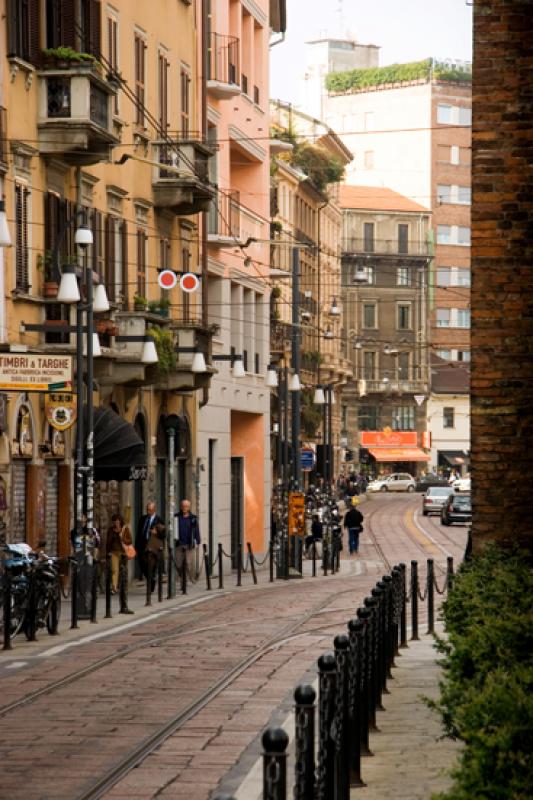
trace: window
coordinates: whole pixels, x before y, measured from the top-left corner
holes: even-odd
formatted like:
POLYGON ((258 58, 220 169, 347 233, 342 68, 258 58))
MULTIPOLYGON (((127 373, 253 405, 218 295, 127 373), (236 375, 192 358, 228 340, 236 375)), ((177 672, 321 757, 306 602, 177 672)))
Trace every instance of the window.
POLYGON ((456 327, 461 328, 470 328, 470 309, 457 309, 457 323, 456 327))
POLYGON ((180 71, 180 97, 181 119, 181 134, 184 138, 188 137, 190 129, 190 92, 191 78, 189 72, 183 68, 180 71))
POLYGON ((397 328, 401 330, 410 329, 411 327, 411 305, 402 303, 397 305, 397 328))
POLYGON ((452 203, 452 187, 449 185, 437 185, 437 199, 440 204, 446 203, 452 203))
POLYGON ((465 227, 459 226, 457 229, 457 243, 461 245, 470 245, 471 241, 471 231, 470 227, 465 227))
POLYGON ((410 376, 410 354, 407 352, 400 352, 398 355, 398 378, 401 380, 408 380, 410 376))
POLYGON ((29 62, 34 63, 39 60, 41 53, 40 28, 40 17, 39 0, 8 0, 7 5, 8 43, 8 56, 15 56, 29 62))
POLYGON ((437 270, 437 287, 446 287, 451 286, 452 274, 452 269, 449 267, 439 267, 437 270))
POLYGON ((471 273, 469 269, 463 268, 458 268, 456 274, 456 285, 464 287, 470 287, 471 283, 471 273))
POLYGON ((411 286, 411 273, 408 267, 397 267, 397 279, 396 281, 398 286, 407 287, 411 286))
POLYGON ((447 429, 454 428, 454 407, 443 407, 443 428, 447 429))
POLYGON ((410 431, 415 430, 415 410, 414 406, 409 406, 393 406, 392 411, 392 429, 398 431, 410 431))
POLYGON ((444 360, 452 360, 452 350, 448 349, 440 349, 436 351, 437 356, 438 356, 444 360))
POLYGON ((454 286, 463 287, 469 287, 471 282, 471 275, 470 270, 466 268, 450 267, 439 267, 437 270, 437 286, 442 287, 454 286))
POLYGON ((363 354, 363 378, 367 380, 374 380, 376 371, 376 352, 372 351, 365 351, 363 354))
POLYGON ((403 254, 408 254, 409 229, 409 224, 398 224, 398 253, 403 254))
POLYGON ((364 154, 364 168, 367 169, 373 169, 374 167, 374 151, 365 151, 364 154))
POLYGON ((136 236, 137 254, 137 294, 145 298, 147 289, 146 274, 146 249, 148 237, 144 229, 138 227, 136 236))
POLYGON ((439 104, 437 108, 437 122, 441 124, 450 124, 452 121, 452 106, 449 105, 439 104))
POLYGON ((358 409, 358 426, 360 431, 375 431, 380 429, 379 408, 375 405, 360 405, 358 409))
POLYGON ((376 320, 377 315, 376 312, 377 311, 375 303, 363 303, 363 328, 374 329, 377 327, 376 320))
POLYGON ((170 64, 165 53, 160 52, 158 56, 158 81, 159 103, 159 126, 161 136, 166 136, 169 125, 168 118, 168 75, 170 64))
POLYGON ((374 252, 374 223, 364 223, 363 227, 364 245, 364 252, 374 252))
POLYGON ((451 226, 441 225, 437 225, 437 244, 451 244, 451 226))
POLYGON ((28 202, 29 192, 27 187, 23 184, 15 183, 15 227, 16 231, 15 244, 15 285, 17 290, 25 292, 29 291, 29 253, 28 230, 28 202))
POLYGON ((444 328, 450 327, 451 311, 449 308, 436 308, 436 321, 437 327, 444 328))
POLYGON ((147 48, 145 40, 139 35, 135 33, 134 42, 135 78, 135 95, 136 111, 135 124, 141 127, 145 127, 145 52, 147 48))
POLYGON ((459 125, 466 126, 470 126, 472 122, 472 113, 471 108, 459 107, 458 112, 458 121, 459 125))
POLYGON ((453 144, 450 148, 450 163, 457 166, 460 162, 460 149, 463 149, 453 144))
MULTIPOLYGON (((109 69, 111 73, 119 74, 118 51, 118 21, 112 16, 107 16, 107 42, 109 69)), ((119 114, 119 107, 118 92, 116 92, 113 103, 114 113, 119 114)))
POLYGON ((471 205, 471 188, 466 186, 457 186, 457 204, 471 205))
POLYGON ((471 354, 469 350, 458 350, 457 353, 457 360, 459 361, 466 362, 470 362, 471 358, 471 354))

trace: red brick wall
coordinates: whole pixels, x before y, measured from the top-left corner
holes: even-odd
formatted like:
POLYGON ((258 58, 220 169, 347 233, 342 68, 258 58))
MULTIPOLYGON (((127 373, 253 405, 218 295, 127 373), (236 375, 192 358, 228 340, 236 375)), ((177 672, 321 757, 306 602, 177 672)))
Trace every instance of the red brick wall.
POLYGON ((476 0, 474 8, 472 271, 472 457, 474 514, 473 521, 474 547, 479 548, 492 538, 508 541, 519 539, 533 549, 533 126, 533 3, 516 0, 476 0))

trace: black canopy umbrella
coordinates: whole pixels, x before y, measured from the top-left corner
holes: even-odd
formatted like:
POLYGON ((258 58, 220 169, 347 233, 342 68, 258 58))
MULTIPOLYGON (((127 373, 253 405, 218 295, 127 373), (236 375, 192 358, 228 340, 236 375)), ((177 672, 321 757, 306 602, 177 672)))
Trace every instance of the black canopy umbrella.
MULTIPOLYGON (((107 481, 114 480, 119 481, 143 479, 147 477, 147 471, 145 445, 133 426, 109 407, 99 407, 94 410, 94 481, 107 481)), ((84 411, 86 433, 86 417, 86 407, 84 411)))

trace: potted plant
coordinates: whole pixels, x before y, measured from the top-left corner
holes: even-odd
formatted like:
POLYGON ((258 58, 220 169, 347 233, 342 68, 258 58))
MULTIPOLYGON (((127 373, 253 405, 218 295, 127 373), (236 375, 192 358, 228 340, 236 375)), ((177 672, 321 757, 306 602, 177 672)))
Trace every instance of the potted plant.
POLYGON ((96 59, 91 55, 87 53, 79 52, 68 46, 61 46, 54 48, 46 48, 42 52, 45 65, 53 68, 66 69, 71 68, 74 64, 77 66, 85 66, 92 68, 97 64, 96 59))
POLYGON ((147 304, 147 300, 145 296, 135 294, 133 298, 134 311, 145 311, 147 304))
POLYGON ((52 253, 49 249, 43 253, 38 254, 36 263, 37 269, 43 273, 42 296, 46 298, 53 298, 57 296, 59 288, 58 276, 56 275, 52 261, 52 253))

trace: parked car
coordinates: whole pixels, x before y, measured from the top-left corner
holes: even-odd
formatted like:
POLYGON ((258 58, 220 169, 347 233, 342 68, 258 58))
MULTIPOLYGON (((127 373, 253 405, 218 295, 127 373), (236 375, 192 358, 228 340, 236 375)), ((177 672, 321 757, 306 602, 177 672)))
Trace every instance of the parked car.
POLYGON ((416 484, 416 491, 421 492, 426 490, 431 487, 440 487, 449 486, 448 480, 442 476, 437 475, 432 472, 417 479, 416 484))
POLYGON ((449 486, 434 486, 429 488, 428 488, 422 499, 422 512, 424 516, 426 516, 431 513, 439 513, 447 501, 450 495, 454 493, 453 489, 449 486))
POLYGON ((455 522, 464 523, 471 522, 472 514, 471 495, 463 493, 459 494, 453 493, 442 508, 441 513, 441 524, 445 525, 449 525, 455 522))
POLYGON ((367 487, 367 491, 372 492, 405 491, 412 492, 415 490, 416 482, 414 478, 408 473, 394 473, 383 478, 372 481, 367 487))
POLYGON ((458 478, 452 482, 451 487, 456 491, 463 492, 461 491, 469 492, 471 489, 471 478, 458 478))

